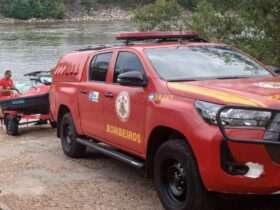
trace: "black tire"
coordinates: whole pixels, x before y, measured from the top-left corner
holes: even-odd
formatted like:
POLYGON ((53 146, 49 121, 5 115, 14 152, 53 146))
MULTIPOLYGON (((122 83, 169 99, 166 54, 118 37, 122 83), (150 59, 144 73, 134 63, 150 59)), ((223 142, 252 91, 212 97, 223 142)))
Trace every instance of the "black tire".
POLYGON ((201 180, 196 162, 191 150, 184 140, 171 140, 162 144, 158 150, 155 157, 154 164, 154 181, 156 189, 159 195, 161 201, 166 210, 212 210, 214 209, 212 200, 210 199, 210 195, 206 190, 203 185, 201 180))
POLYGON ((49 121, 50 124, 52 128, 57 128, 57 123, 53 121, 49 121))
POLYGON ((18 117, 11 116, 7 115, 9 116, 6 116, 4 120, 6 128, 6 131, 7 135, 16 136, 18 135, 18 132, 19 122, 17 118, 18 117))
POLYGON ((79 158, 84 156, 86 150, 86 146, 82 145, 76 141, 77 137, 77 133, 76 130, 72 117, 70 113, 66 113, 63 117, 61 121, 60 128, 60 135, 62 148, 64 153, 68 156, 72 158, 79 158))

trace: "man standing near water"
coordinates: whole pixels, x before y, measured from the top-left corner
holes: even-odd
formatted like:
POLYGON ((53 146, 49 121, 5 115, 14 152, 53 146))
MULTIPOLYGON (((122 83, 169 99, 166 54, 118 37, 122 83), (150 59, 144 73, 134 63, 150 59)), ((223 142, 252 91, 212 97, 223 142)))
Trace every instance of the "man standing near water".
POLYGON ((0 81, 0 97, 3 96, 10 96, 13 90, 17 91, 19 94, 19 90, 14 86, 14 83, 12 79, 12 74, 11 70, 6 70, 4 74, 4 79, 3 77, 0 81))

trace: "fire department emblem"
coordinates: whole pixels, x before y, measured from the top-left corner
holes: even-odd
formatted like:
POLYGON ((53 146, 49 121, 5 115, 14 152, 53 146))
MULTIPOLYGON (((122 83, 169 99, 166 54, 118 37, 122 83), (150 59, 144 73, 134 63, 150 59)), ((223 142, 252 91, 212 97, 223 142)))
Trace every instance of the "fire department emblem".
POLYGON ((130 114, 130 101, 129 94, 126 92, 124 91, 120 93, 116 99, 115 106, 116 112, 119 119, 123 122, 124 122, 128 121, 130 114))

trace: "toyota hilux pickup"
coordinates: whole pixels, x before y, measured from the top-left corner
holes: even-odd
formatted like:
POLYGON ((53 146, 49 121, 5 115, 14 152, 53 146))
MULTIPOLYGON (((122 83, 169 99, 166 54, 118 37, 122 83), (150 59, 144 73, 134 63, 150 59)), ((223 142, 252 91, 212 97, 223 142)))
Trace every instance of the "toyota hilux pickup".
POLYGON ((63 56, 58 63, 53 73, 53 82, 50 93, 51 110, 57 124, 57 134, 61 139, 62 149, 67 156, 74 158, 81 157, 89 147, 144 171, 147 176, 153 178, 154 184, 164 208, 168 210, 210 210, 212 206, 212 195, 217 193, 228 194, 242 194, 271 195, 280 193, 280 78, 268 68, 255 59, 235 48, 224 44, 210 43, 203 39, 195 32, 135 32, 118 34, 117 39, 122 40, 122 44, 109 46, 100 46, 76 51, 63 56))

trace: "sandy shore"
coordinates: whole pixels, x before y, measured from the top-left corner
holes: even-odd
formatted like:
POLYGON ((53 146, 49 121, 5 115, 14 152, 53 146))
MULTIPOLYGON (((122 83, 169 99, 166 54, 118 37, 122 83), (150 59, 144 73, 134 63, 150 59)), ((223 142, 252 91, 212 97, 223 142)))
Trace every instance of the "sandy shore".
MULTIPOLYGON (((55 135, 55 131, 47 127, 21 129, 20 137, 9 137, 5 135, 4 131, 0 129, 0 209, 3 210, 115 210, 163 210, 154 189, 151 181, 144 178, 141 173, 119 162, 90 151, 85 158, 76 160, 67 158, 62 152, 59 141, 55 135)), ((226 201, 226 207, 220 207, 220 209, 227 210, 236 210, 240 209, 253 210, 280 210, 280 202, 266 199, 254 199, 247 202, 248 198, 242 201, 238 200, 234 200, 226 201)))
POLYGON ((34 129, 24 129, 22 135, 18 137, 7 137, 1 130, 0 133, 0 206, 4 210, 61 210, 68 209, 79 210, 111 210, 117 209, 130 210, 162 210, 156 194, 150 181, 142 177, 140 173, 121 163, 104 157, 95 153, 89 153, 84 159, 74 160, 67 158, 62 152, 59 141, 55 136, 55 131, 48 128, 38 128, 34 129))

